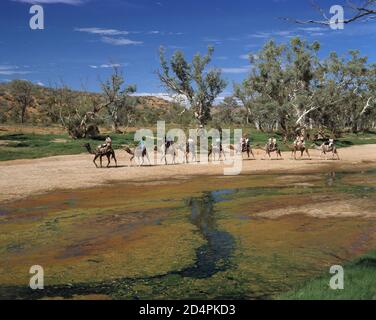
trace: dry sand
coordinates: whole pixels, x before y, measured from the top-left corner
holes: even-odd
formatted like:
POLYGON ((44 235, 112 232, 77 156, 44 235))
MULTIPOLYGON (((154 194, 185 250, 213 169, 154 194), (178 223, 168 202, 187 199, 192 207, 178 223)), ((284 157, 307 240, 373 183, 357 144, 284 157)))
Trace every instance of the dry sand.
MULTIPOLYGON (((176 165, 145 167, 129 167, 129 156, 123 151, 118 151, 117 155, 120 167, 107 169, 96 169, 92 162, 93 156, 88 154, 69 156, 59 156, 34 160, 20 160, 0 162, 0 202, 7 202, 38 194, 42 194, 57 189, 72 189, 87 188, 114 182, 139 181, 157 182, 165 180, 170 181, 175 178, 188 178, 193 176, 218 175, 223 175, 225 166, 221 164, 202 164, 176 165)), ((261 160, 264 151, 256 150, 256 160, 252 161, 244 160, 242 174, 292 173, 300 173, 323 172, 333 170, 365 170, 369 168, 376 168, 376 144, 370 145, 356 146, 340 150, 341 161, 319 160, 319 151, 311 151, 312 160, 292 160, 289 152, 283 154, 284 160, 261 160)))

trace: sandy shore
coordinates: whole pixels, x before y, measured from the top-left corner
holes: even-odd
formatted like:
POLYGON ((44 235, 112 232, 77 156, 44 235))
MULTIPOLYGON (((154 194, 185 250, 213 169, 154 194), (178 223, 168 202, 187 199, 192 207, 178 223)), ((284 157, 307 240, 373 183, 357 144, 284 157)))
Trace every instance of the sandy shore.
MULTIPOLYGON (((88 188, 113 182, 136 181, 154 181, 169 180, 175 178, 187 178, 191 176, 222 175, 226 166, 222 164, 198 164, 143 167, 129 167, 129 156, 123 151, 118 151, 117 155, 119 164, 119 168, 101 169, 96 169, 92 162, 93 157, 88 154, 84 154, 72 156, 61 156, 32 160, 20 160, 0 162, 0 202, 7 202, 58 189, 71 189, 88 188)), ((291 159, 291 153, 283 153, 284 160, 262 160, 263 150, 255 150, 257 160, 250 161, 244 160, 242 174, 290 173, 317 172, 332 170, 361 170, 371 168, 376 168, 376 145, 364 145, 341 149, 340 151, 341 161, 319 160, 319 151, 311 151, 312 160, 300 160, 296 161, 291 159)))

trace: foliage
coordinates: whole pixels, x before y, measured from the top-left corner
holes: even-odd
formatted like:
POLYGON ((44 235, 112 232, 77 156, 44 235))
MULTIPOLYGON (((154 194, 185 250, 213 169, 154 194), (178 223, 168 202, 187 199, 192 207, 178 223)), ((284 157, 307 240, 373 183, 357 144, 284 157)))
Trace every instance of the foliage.
POLYGON ((203 56, 196 54, 193 59, 192 63, 188 63, 182 51, 176 51, 169 62, 166 59, 163 47, 160 51, 161 69, 158 73, 160 80, 167 90, 175 94, 184 96, 187 100, 194 113, 196 119, 200 125, 206 125, 211 117, 211 109, 215 100, 223 91, 227 85, 221 76, 221 71, 217 69, 206 70, 212 59, 214 48, 209 46, 207 54, 203 56), (172 71, 172 76, 170 71, 172 71))
POLYGON ((252 72, 242 84, 234 85, 234 96, 240 101, 247 112, 247 121, 252 122, 259 130, 281 130, 287 137, 302 128, 327 128, 334 134, 349 127, 354 132, 367 130, 375 127, 376 105, 375 93, 376 79, 375 75, 376 65, 367 65, 367 58, 359 56, 359 51, 350 51, 350 59, 339 58, 334 52, 322 62, 318 58, 320 44, 316 42, 309 44, 299 38, 295 38, 287 45, 278 45, 273 41, 269 41, 257 55, 250 55, 250 59, 253 66, 252 72))

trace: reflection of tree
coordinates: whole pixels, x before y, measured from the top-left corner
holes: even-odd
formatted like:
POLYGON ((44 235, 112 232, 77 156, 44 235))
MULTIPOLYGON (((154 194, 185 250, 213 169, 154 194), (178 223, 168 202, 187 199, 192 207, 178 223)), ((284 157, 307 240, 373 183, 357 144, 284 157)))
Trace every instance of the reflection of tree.
POLYGON ((234 247, 234 240, 232 236, 226 232, 217 230, 214 206, 217 200, 215 194, 207 191, 201 198, 194 198, 189 201, 189 205, 191 208, 190 222, 196 226, 207 243, 201 247, 197 249, 197 261, 195 265, 184 270, 179 273, 185 277, 206 278, 213 276, 217 272, 225 270, 230 266, 229 258, 234 247))
POLYGON ((214 199, 211 193, 205 193, 203 197, 201 198, 192 199, 190 205, 191 203, 192 212, 190 220, 200 231, 206 240, 209 232, 214 231, 215 227, 214 208, 214 199))

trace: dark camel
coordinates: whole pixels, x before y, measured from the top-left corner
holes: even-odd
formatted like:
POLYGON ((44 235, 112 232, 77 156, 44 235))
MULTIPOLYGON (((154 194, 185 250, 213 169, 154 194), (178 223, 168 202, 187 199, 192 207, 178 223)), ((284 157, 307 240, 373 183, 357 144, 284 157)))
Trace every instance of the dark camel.
POLYGON ((95 156, 93 161, 96 167, 98 168, 98 166, 96 162, 97 159, 100 158, 100 168, 102 168, 103 167, 102 162, 102 158, 106 156, 108 161, 107 168, 109 168, 111 162, 111 158, 115 161, 116 167, 118 166, 116 157, 115 152, 112 148, 99 148, 94 151, 92 149, 90 143, 88 143, 84 145, 84 146, 90 154, 94 155, 95 156))

